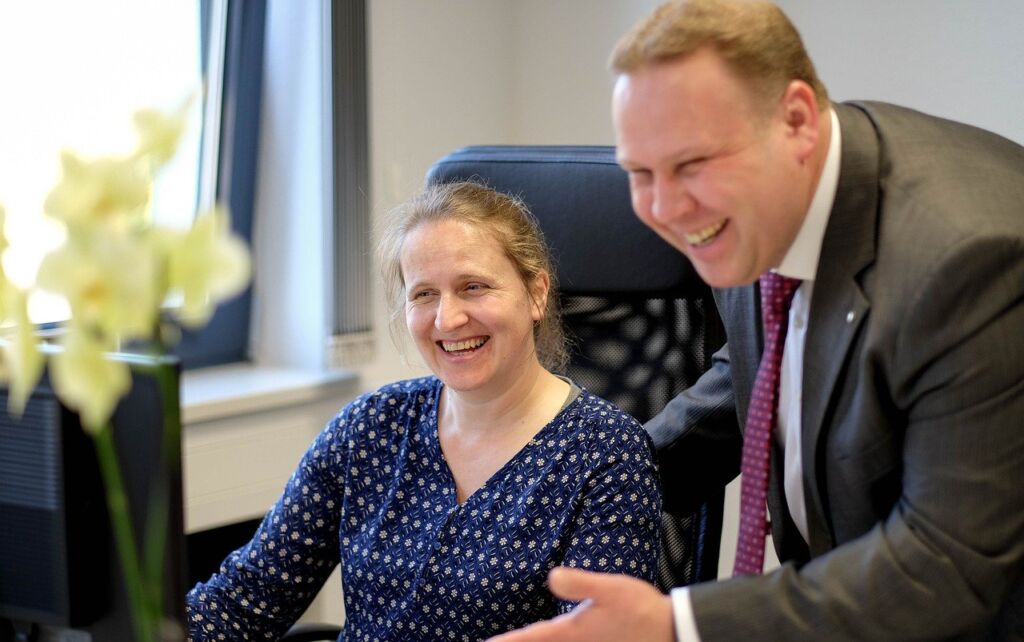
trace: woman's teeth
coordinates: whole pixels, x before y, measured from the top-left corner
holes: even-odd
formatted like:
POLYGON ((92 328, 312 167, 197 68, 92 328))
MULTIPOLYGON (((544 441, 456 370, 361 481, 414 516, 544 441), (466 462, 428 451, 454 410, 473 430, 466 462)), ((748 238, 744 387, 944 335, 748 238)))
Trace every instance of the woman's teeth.
POLYGON ((441 346, 444 351, 449 353, 478 348, 484 344, 487 340, 487 338, 475 338, 461 341, 441 341, 441 346))

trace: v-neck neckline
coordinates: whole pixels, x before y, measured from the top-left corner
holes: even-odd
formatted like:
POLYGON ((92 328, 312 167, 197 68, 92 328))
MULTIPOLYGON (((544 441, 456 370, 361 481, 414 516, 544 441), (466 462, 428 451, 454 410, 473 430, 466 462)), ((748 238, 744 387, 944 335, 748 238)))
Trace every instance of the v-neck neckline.
MULTIPOLYGON (((506 478, 510 470, 546 437, 545 433, 553 431, 569 419, 569 413, 577 414, 577 403, 584 395, 582 388, 577 387, 579 391, 556 415, 537 431, 524 446, 511 457, 460 503, 453 473, 440 444, 439 423, 440 396, 444 386, 441 380, 437 378, 430 401, 431 409, 429 417, 429 423, 426 427, 426 440, 432 453, 441 464, 441 474, 450 491, 449 494, 453 503, 450 509, 460 510, 466 507, 485 491, 498 484, 500 480, 506 478)), ((566 380, 573 386, 572 381, 566 380)))

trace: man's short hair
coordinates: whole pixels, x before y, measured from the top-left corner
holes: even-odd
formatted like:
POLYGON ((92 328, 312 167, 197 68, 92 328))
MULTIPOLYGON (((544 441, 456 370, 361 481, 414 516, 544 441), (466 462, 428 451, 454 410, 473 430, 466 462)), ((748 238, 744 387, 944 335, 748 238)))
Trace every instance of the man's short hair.
POLYGON ((615 74, 628 74, 646 67, 688 55, 704 47, 712 47, 750 89, 755 100, 766 106, 778 100, 791 80, 802 80, 813 88, 819 109, 824 111, 829 105, 828 93, 818 76, 795 27, 778 7, 768 2, 747 2, 739 0, 672 0, 660 6, 638 23, 619 40, 609 60, 609 66, 615 74))

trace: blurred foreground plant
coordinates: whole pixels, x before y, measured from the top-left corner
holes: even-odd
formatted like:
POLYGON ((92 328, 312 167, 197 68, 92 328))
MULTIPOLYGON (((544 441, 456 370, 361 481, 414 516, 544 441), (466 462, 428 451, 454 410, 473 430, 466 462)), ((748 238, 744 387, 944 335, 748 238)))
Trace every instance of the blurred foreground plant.
MULTIPOLYGON (((154 177, 173 155, 186 124, 187 104, 170 114, 145 109, 134 116, 139 143, 130 155, 84 159, 68 150, 61 154, 61 179, 45 199, 44 214, 64 226, 64 242, 42 259, 33 285, 21 290, 8 279, 0 262, 0 377, 9 385, 9 412, 20 415, 49 357, 51 384, 63 404, 79 413, 83 428, 93 436, 108 497, 108 507, 136 623, 138 641, 158 640, 162 605, 159 593, 161 565, 152 559, 141 565, 110 433, 110 416, 132 383, 128 364, 105 356, 129 345, 144 345, 161 354, 178 335, 176 324, 195 329, 208 321, 218 303, 244 290, 250 277, 250 257, 243 241, 231 234, 228 212, 219 206, 198 214, 189 230, 158 225, 152 219, 151 204, 154 177), (48 357, 39 349, 35 326, 29 320, 27 301, 36 289, 64 298, 71 313, 59 336, 60 349, 48 357)), ((160 526, 152 524, 143 537, 147 556, 162 561, 162 545, 154 547, 151 538, 162 543, 165 534, 151 532, 160 526)), ((0 255, 8 245, 3 231, 4 211, 0 206, 0 255)), ((176 398, 165 405, 173 414, 164 420, 178 422, 176 398)))

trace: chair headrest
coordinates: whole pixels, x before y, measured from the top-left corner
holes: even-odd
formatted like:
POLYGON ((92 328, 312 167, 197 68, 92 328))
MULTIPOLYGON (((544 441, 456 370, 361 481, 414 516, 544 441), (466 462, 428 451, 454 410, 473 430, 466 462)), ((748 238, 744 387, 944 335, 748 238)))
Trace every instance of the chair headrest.
POLYGON ((627 175, 616 163, 613 146, 475 146, 460 149, 438 160, 427 174, 427 184, 472 180, 520 198, 536 217, 552 253, 562 293, 577 295, 621 294, 657 297, 688 297, 706 293, 707 289, 687 259, 639 221, 632 212, 627 175))

